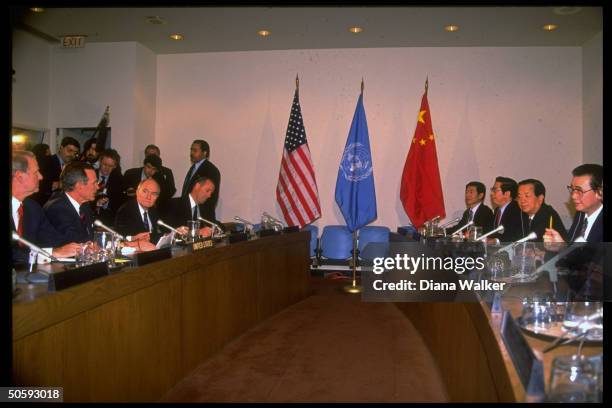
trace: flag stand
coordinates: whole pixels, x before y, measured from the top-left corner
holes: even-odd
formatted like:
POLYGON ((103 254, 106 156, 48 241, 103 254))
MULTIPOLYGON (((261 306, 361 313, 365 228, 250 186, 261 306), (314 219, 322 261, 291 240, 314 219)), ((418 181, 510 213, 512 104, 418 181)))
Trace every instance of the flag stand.
POLYGON ((356 256, 357 248, 357 232, 356 229, 353 233, 353 246, 352 269, 352 285, 348 285, 344 287, 344 291, 348 293, 352 293, 354 294, 362 292, 362 287, 356 284, 356 272, 357 254, 356 256))

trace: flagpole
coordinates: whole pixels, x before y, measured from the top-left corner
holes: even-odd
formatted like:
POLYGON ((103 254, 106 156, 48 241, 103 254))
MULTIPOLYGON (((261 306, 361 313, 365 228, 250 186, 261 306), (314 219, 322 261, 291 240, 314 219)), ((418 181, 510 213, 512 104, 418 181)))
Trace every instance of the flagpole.
POLYGON ((352 285, 344 287, 344 291, 348 293, 361 293, 362 287, 356 284, 356 274, 357 252, 357 230, 353 230, 353 245, 352 268, 352 285))

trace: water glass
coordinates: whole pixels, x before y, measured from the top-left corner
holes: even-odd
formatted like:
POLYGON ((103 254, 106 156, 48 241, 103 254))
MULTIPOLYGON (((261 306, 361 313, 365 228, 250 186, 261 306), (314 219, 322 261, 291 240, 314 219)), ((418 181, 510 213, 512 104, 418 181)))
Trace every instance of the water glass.
POLYGON ((553 360, 549 386, 548 402, 563 402, 578 403, 595 402, 599 399, 597 394, 598 382, 597 368, 590 360, 583 355, 573 355, 569 356, 558 356, 553 360))
POLYGON ((589 338, 599 337, 603 337, 603 302, 578 302, 574 301, 567 304, 566 310, 563 322, 563 329, 570 331, 578 331, 580 332, 589 330, 589 338))
POLYGON ((514 249, 514 254, 512 260, 512 266, 516 271, 517 277, 524 278, 529 278, 534 272, 536 267, 535 250, 535 244, 533 243, 526 242, 517 245, 514 249))
POLYGON ((94 243, 96 247, 96 262, 107 262, 110 266, 114 265, 115 254, 116 250, 116 243, 115 238, 113 233, 107 232, 94 232, 94 243))
POLYGON ((82 243, 76 252, 75 259, 77 267, 85 266, 90 264, 94 262, 94 248, 93 243, 89 242, 85 243, 82 243))
POLYGON ((553 322, 553 318, 555 311, 554 305, 549 301, 528 299, 524 299, 522 305, 522 311, 521 318, 524 326, 528 326, 536 332, 540 330, 542 331, 550 328, 553 322))
POLYGON ((189 239, 193 242, 197 241, 199 238, 199 231, 201 227, 201 222, 198 220, 191 220, 189 221, 188 221, 187 225, 189 229, 188 235, 189 239))
POLYGON ((475 241, 482 235, 482 227, 473 225, 472 225, 467 228, 468 235, 468 241, 474 242, 475 241))

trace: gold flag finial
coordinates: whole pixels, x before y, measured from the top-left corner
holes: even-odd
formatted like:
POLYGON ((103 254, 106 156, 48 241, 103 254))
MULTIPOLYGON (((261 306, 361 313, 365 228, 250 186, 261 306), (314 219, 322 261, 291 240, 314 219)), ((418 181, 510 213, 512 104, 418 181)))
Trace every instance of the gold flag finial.
POLYGON ((427 94, 428 88, 428 76, 426 78, 425 87, 425 91, 427 94))
POLYGON ((296 89, 299 89, 299 77, 297 73, 296 75, 296 81, 295 79, 296 83, 296 89))
POLYGON ((363 93, 364 89, 364 80, 362 76, 361 87, 361 93, 363 93))

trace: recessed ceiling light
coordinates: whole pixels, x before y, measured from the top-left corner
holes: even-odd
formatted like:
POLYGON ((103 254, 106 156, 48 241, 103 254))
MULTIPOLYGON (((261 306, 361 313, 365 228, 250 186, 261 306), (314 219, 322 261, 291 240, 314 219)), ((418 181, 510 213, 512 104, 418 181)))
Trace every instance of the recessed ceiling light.
POLYGON ((349 28, 349 32, 353 33, 355 34, 360 33, 364 30, 363 29, 362 27, 354 26, 349 28))
POLYGON ((555 7, 553 10, 554 13, 558 15, 570 15, 578 13, 582 10, 582 7, 555 7))
POLYGON ((259 36, 266 37, 271 35, 271 32, 268 30, 263 29, 258 31, 257 32, 257 33, 259 36))
POLYGON ((554 24, 547 24, 542 27, 544 31, 552 31, 558 28, 558 25, 554 24))
POLYGON ((31 11, 37 13, 41 13, 45 11, 45 9, 40 7, 34 7, 30 8, 31 11))
POLYGON ((162 17, 158 16, 147 16, 146 19, 147 22, 157 25, 166 24, 165 20, 162 17))
POLYGON ((184 39, 183 35, 177 34, 173 34, 169 36, 170 38, 174 40, 179 41, 184 39))
POLYGON ((451 24, 444 27, 444 29, 448 32, 454 32, 459 30, 459 26, 457 25, 451 24))

